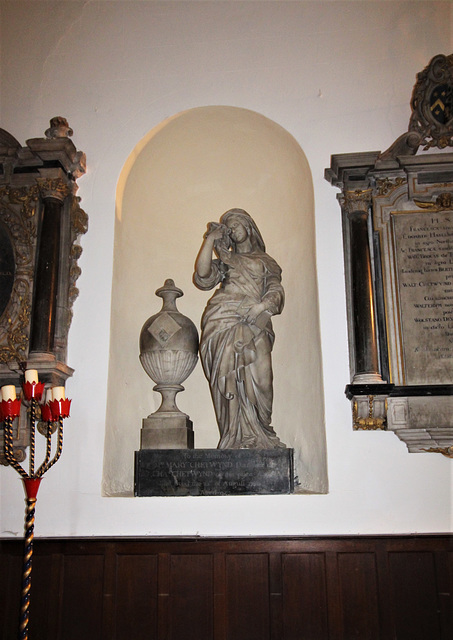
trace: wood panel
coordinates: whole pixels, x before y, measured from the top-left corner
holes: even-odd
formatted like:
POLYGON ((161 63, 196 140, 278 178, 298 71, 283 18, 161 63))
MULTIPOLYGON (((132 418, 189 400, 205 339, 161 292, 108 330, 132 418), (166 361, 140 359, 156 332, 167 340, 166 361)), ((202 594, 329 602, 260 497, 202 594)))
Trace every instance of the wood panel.
POLYGON ((2 634, 2 639, 16 637, 12 635, 12 630, 16 629, 19 621, 21 580, 22 568, 22 554, 23 544, 18 545, 15 541, 14 543, 15 549, 10 543, 8 546, 8 553, 2 552, 0 559, 0 627, 2 634))
POLYGON ((204 554, 190 554, 186 555, 174 554, 171 558, 170 566, 169 619, 169 631, 168 636, 169 640, 179 640, 183 638, 190 640, 210 640, 213 636, 213 560, 212 555, 204 554))
POLYGON ((53 619, 54 613, 59 610, 49 598, 38 598, 35 594, 44 594, 52 592, 52 570, 47 570, 48 566, 52 567, 52 558, 47 556, 36 556, 33 560, 33 575, 30 610, 30 637, 37 640, 46 640, 50 635, 54 621, 53 619))
POLYGON ((453 581, 453 552, 437 553, 436 556, 439 579, 438 587, 441 612, 440 612, 442 623, 442 640, 449 640, 447 633, 453 629, 453 595, 452 591, 453 581))
POLYGON ((268 640, 270 636, 269 621, 269 559, 267 554, 261 553, 256 554, 248 553, 240 554, 236 553, 226 555, 226 592, 227 612, 227 631, 226 636, 227 640, 268 640))
POLYGON ((115 600, 114 613, 115 627, 111 636, 112 640, 129 640, 133 638, 137 640, 157 640, 157 555, 140 555, 118 554, 116 558, 115 585, 113 596, 115 600))
POLYGON ((392 584, 392 594, 395 605, 395 628, 398 640, 441 640, 441 632, 435 563, 434 555, 430 552, 395 552, 389 554, 389 560, 390 576, 392 584))
POLYGON ((371 552, 363 553, 349 553, 338 553, 338 563, 339 585, 341 603, 343 636, 352 640, 380 640, 381 634, 379 620, 379 599, 376 562, 375 554, 371 552))
POLYGON ((59 620, 59 628, 58 637, 67 640, 80 640, 80 638, 102 638, 103 604, 103 587, 104 557, 100 555, 79 555, 65 555, 63 564, 59 620))
POLYGON ((315 640, 328 637, 328 613, 325 553, 314 553, 284 554, 282 562, 283 584, 283 637, 287 640, 315 640))
MULTIPOLYGON (((35 540, 31 606, 30 637, 34 640, 130 640, 312 640, 449 640, 453 634, 453 535, 435 536, 407 536, 241 539, 83 539, 35 540)), ((21 540, 0 540, 0 638, 8 640, 17 636, 23 544, 21 540)))

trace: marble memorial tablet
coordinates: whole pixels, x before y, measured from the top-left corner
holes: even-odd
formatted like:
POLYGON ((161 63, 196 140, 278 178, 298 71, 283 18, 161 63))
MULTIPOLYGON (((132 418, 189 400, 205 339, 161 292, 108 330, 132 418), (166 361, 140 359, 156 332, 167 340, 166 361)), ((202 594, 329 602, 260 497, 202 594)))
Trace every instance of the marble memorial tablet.
POLYGON ((453 211, 430 213, 403 213, 392 216, 394 247, 401 323, 402 343, 405 377, 406 384, 451 384, 453 368, 453 211))

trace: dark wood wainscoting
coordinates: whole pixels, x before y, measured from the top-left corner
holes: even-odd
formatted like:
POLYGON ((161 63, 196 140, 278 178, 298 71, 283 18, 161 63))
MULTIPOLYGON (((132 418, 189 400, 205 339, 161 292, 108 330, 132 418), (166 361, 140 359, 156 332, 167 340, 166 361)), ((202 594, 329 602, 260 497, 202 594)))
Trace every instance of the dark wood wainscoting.
MULTIPOLYGON (((30 631, 30 640, 348 640, 451 640, 453 636, 453 535, 425 536, 219 539, 206 538, 68 539, 39 539, 35 541, 30 631)), ((3 539, 0 543, 0 627, 3 640, 16 639, 20 595, 22 541, 3 539)))

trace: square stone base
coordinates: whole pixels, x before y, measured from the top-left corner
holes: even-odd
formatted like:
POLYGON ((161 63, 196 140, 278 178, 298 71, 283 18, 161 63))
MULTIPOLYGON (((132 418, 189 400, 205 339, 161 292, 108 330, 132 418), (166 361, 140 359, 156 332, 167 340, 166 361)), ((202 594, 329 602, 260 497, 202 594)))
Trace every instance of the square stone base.
POLYGON ((194 445, 194 441, 193 424, 189 417, 182 414, 174 414, 156 413, 142 420, 141 439, 140 446, 142 450, 147 449, 156 449, 160 450, 175 449, 193 449, 194 445))
POLYGON ((206 449, 190 450, 145 450, 135 451, 135 487, 134 491, 136 496, 198 496, 276 494, 290 494, 294 491, 293 449, 283 449, 261 450, 253 449, 231 450, 206 449))

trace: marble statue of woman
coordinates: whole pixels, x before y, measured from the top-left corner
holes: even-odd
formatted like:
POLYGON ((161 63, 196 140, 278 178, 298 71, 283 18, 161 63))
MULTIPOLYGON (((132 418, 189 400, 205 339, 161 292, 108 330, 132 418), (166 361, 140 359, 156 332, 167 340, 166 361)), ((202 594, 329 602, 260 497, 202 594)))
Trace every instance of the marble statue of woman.
POLYGON ((209 383, 220 434, 219 449, 254 448, 258 449, 285 448, 271 425, 273 394, 273 380, 271 355, 274 339, 271 316, 281 313, 284 303, 284 291, 281 284, 281 270, 275 260, 268 255, 260 232, 251 216, 243 209, 231 209, 222 215, 219 223, 209 223, 195 266, 194 283, 199 289, 208 290, 220 285, 208 303, 203 315, 200 353, 204 371, 209 383))

